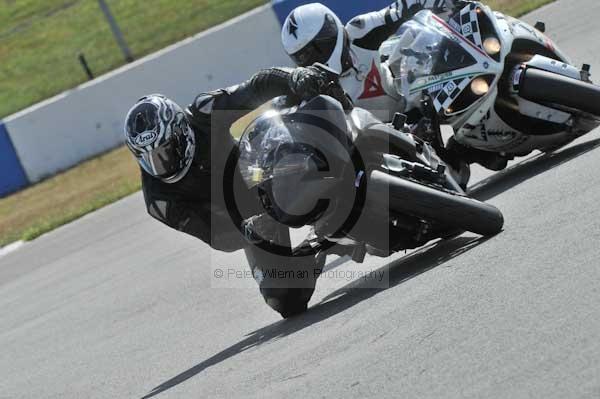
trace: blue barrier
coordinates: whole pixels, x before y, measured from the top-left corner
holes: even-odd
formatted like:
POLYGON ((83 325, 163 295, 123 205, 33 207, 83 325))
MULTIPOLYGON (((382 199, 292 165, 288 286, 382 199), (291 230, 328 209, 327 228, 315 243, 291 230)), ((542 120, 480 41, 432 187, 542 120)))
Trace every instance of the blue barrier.
POLYGON ((294 8, 306 4, 314 2, 318 2, 328 7, 337 14, 344 24, 354 17, 361 14, 382 9, 394 2, 390 0, 323 0, 317 1, 295 0, 272 0, 272 7, 282 26, 285 19, 294 8))
POLYGON ((29 183, 15 150, 4 124, 0 121, 0 197, 3 197, 25 186, 29 183))

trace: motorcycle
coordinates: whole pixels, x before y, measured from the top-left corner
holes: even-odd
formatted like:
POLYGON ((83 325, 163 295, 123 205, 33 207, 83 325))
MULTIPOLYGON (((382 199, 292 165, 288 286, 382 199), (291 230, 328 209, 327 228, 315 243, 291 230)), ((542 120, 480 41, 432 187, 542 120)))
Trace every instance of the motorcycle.
MULTIPOLYGON (((380 49, 384 74, 397 93, 404 97, 408 109, 416 110, 418 114, 433 115, 442 124, 450 124, 454 130, 454 137, 464 156, 492 170, 504 169, 507 161, 534 151, 550 152, 569 143, 600 125, 600 87, 593 84, 590 78, 590 65, 576 68, 565 54, 544 34, 545 26, 541 21, 533 27, 522 21, 494 11, 480 2, 462 2, 448 22, 428 11, 421 11, 410 21, 404 24, 397 34, 384 43, 380 49)), ((437 131, 436 139, 439 146, 440 136, 437 131)))
POLYGON ((248 189, 256 190, 260 198, 261 210, 241 223, 248 240, 257 235, 257 218, 265 218, 292 228, 311 226, 312 231, 305 247, 320 255, 350 255, 355 262, 363 262, 366 254, 385 257, 399 251, 419 247, 434 239, 456 235, 460 230, 488 236, 501 232, 504 222, 502 213, 493 206, 468 197, 444 162, 440 159, 431 145, 410 133, 401 114, 397 114, 392 123, 382 123, 369 112, 359 108, 346 109, 333 96, 321 95, 299 105, 287 105, 284 98, 275 99, 272 106, 247 126, 239 141, 237 168, 248 189))

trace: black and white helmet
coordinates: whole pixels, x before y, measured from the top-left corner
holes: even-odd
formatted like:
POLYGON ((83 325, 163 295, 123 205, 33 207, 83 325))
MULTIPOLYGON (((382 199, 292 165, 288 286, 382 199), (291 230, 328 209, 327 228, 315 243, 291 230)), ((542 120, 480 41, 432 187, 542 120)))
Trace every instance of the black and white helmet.
POLYGON ((282 43, 286 52, 298 66, 308 66, 318 62, 325 65, 340 74, 352 66, 349 50, 349 43, 344 26, 339 18, 327 7, 319 3, 311 3, 296 8, 287 16, 282 29, 282 43))
POLYGON ((127 114, 125 125, 126 144, 137 159, 141 167, 149 174, 167 183, 175 183, 185 176, 191 166, 195 151, 195 137, 182 108, 174 102, 159 94, 154 94, 141 98, 127 114))

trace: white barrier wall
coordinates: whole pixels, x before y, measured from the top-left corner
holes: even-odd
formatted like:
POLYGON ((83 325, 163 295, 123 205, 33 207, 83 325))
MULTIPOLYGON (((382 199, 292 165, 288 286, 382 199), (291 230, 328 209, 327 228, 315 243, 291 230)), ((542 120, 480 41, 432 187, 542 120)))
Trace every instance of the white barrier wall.
POLYGON ((123 142, 123 126, 125 114, 137 99, 146 94, 159 92, 175 100, 183 106, 189 104, 198 93, 234 84, 248 78, 259 69, 275 65, 290 65, 290 61, 283 51, 280 41, 280 25, 270 6, 266 5, 95 80, 9 117, 3 121, 28 180, 32 183, 75 165, 86 159, 117 146, 123 142))

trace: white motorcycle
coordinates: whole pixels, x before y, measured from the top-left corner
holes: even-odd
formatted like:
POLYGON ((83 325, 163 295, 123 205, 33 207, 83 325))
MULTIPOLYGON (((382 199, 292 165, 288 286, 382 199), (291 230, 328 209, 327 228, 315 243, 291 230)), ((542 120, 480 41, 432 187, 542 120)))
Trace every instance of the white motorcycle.
MULTIPOLYGON (((581 70, 573 66, 569 59, 544 33, 545 27, 542 22, 533 27, 519 20, 494 11, 480 2, 463 2, 448 22, 428 11, 422 11, 400 29, 397 35, 385 42, 381 49, 383 71, 398 93, 406 100, 408 109, 419 110, 423 114, 434 115, 440 123, 452 125, 456 142, 476 153, 489 154, 504 160, 503 168, 507 160, 526 155, 535 150, 547 152, 558 148, 589 132, 600 125, 600 88, 590 82, 590 65, 584 65, 581 70)), ((482 164, 493 169, 493 165, 482 164)))

